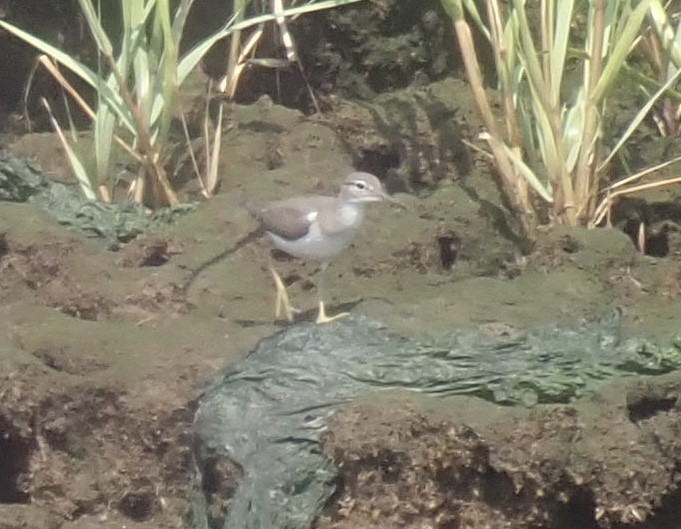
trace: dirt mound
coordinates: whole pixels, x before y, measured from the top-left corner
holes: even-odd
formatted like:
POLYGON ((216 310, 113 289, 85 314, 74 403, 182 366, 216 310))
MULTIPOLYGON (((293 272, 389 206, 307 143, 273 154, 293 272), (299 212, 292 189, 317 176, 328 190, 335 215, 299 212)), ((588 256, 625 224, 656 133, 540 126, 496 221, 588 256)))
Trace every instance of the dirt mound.
POLYGON ((681 461, 681 384, 677 375, 675 381, 635 385, 616 383, 610 392, 621 396, 596 402, 587 400, 573 406, 544 407, 533 412, 504 410, 476 401, 455 398, 433 410, 433 404, 408 395, 406 406, 388 406, 388 400, 348 406, 333 416, 323 449, 341 470, 339 492, 318 524, 318 528, 405 527, 516 529, 538 527, 628 527, 647 522, 647 527, 660 527, 671 520, 678 520, 681 495, 678 472, 681 461))
POLYGON ((188 408, 146 408, 114 387, 93 387, 86 384, 76 387, 54 383, 59 377, 45 369, 26 368, 4 372, 0 378, 0 429, 3 433, 0 449, 3 455, 0 465, 0 516, 7 521, 14 520, 19 524, 5 527, 59 527, 66 520, 95 520, 121 524, 154 520, 150 527, 158 527, 161 519, 170 526, 176 526, 184 513, 191 458, 189 443, 191 412, 188 408))

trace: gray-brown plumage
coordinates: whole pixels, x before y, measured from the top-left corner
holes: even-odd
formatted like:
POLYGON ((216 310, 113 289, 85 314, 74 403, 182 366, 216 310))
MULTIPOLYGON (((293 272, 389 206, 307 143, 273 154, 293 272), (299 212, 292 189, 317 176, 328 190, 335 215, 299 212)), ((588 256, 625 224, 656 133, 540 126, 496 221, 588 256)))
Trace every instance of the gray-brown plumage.
MULTIPOLYGON (((253 203, 245 205, 247 209, 262 225, 275 247, 289 254, 304 260, 314 260, 321 263, 320 279, 318 284, 319 310, 318 323, 324 323, 345 315, 341 314, 329 318, 325 313, 321 290, 324 270, 335 256, 348 246, 361 226, 364 218, 364 207, 366 203, 386 201, 397 202, 386 193, 377 177, 369 173, 355 172, 345 178, 338 196, 310 195, 294 197, 262 204, 253 203)), ((277 289, 276 317, 280 316, 282 311, 288 320, 292 321, 295 310, 291 307, 283 282, 272 266, 270 267, 277 289)))

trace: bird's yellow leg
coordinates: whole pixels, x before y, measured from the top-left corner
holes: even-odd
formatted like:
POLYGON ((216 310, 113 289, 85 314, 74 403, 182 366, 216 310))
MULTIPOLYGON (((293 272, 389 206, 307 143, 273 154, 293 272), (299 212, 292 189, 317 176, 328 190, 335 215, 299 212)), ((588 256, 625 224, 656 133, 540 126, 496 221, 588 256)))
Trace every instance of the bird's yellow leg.
POLYGON ((317 287, 319 310, 316 322, 318 324, 328 323, 350 315, 350 313, 346 312, 340 313, 333 316, 328 316, 326 313, 323 298, 324 278, 328 263, 323 263, 320 270, 319 274, 317 287))
POLYGON ((295 313, 299 313, 301 311, 291 305, 285 285, 283 281, 272 265, 270 265, 270 272, 274 280, 276 289, 275 316, 276 320, 284 316, 288 322, 293 322, 295 313))

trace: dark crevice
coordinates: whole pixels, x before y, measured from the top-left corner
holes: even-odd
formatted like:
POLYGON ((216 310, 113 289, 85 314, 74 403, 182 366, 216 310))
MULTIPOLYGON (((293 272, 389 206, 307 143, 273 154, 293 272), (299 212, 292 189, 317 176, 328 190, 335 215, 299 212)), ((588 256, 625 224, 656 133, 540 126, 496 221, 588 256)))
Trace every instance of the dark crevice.
POLYGON ((644 255, 661 258, 666 257, 670 254, 670 248, 669 237, 670 229, 668 225, 664 224, 658 228, 654 229, 646 228, 646 224, 637 219, 629 219, 623 224, 622 229, 630 238, 636 247, 643 250, 644 255))
POLYGON ((579 488, 571 494, 570 499, 557 510, 554 523, 551 524, 551 529, 572 529, 576 528, 585 529, 597 529, 599 525, 596 520, 595 512, 596 510, 596 502, 592 491, 585 488, 579 488))
POLYGON ((143 522, 152 518, 157 513, 157 501, 155 492, 153 488, 150 484, 145 483, 140 485, 137 489, 126 493, 118 504, 118 510, 125 516, 137 522, 143 522))
POLYGON ((0 504, 30 504, 30 498, 26 481, 29 474, 29 466, 32 449, 32 443, 27 439, 21 438, 15 430, 4 418, 0 416, 0 504))
POLYGON ((383 150, 364 150, 359 154, 359 158, 355 164, 358 171, 365 171, 376 175, 380 178, 384 178, 390 169, 397 169, 401 164, 401 158, 397 146, 393 145, 383 150))
POLYGON ((659 398, 655 397, 643 397, 627 405, 627 409, 629 420, 635 423, 653 417, 659 413, 669 411, 675 408, 678 398, 674 397, 659 398))
POLYGON ((237 464, 225 457, 215 455, 205 461, 201 470, 201 487, 205 494, 207 517, 207 522, 209 529, 217 529, 223 527, 228 516, 231 500, 243 478, 243 469, 237 464))
POLYGON ((457 260, 461 242, 460 238, 453 232, 449 232, 449 233, 441 235, 437 237, 437 242, 439 250, 441 266, 446 270, 451 270, 457 260))
POLYGON ((0 232, 0 259, 9 253, 9 246, 6 239, 6 233, 4 232, 0 232))

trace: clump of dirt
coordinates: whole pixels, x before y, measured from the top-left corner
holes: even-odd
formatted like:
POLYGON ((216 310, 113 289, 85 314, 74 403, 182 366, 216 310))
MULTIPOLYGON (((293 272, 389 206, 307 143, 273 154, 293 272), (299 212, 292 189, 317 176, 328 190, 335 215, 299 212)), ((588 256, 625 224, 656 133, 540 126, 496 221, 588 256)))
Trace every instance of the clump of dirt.
POLYGON ((101 295, 83 290, 64 264, 68 259, 73 257, 74 246, 66 242, 58 241, 51 243, 21 245, 3 237, 2 251, 0 251, 0 295, 6 298, 17 294, 17 289, 35 293, 36 297, 42 299, 47 306, 57 308, 65 313, 80 319, 95 321, 103 314, 110 314, 110 302, 101 295))
POLYGON ((161 237, 151 235, 139 237, 126 246, 123 250, 123 256, 120 262, 122 266, 131 267, 157 267, 166 264, 172 256, 182 253, 181 247, 173 242, 161 237))
MULTIPOLYGON (((186 297, 181 285, 173 283, 156 284, 146 279, 135 293, 126 295, 121 300, 119 295, 107 291, 105 279, 109 273, 103 265, 93 262, 80 260, 81 244, 67 240, 24 244, 4 234, 0 234, 0 297, 6 301, 28 297, 39 303, 79 319, 94 321, 122 312, 150 315, 164 311, 181 312, 188 309, 186 297), (91 284, 91 276, 100 276, 101 284, 91 284)), ((122 266, 132 268, 161 266, 181 250, 170 241, 157 237, 142 237, 126 248, 118 262, 122 266)))
POLYGON ((476 129, 478 119, 467 112, 473 102, 460 95, 466 92, 462 82, 450 79, 419 89, 411 88, 381 95, 368 102, 359 102, 339 99, 334 101, 333 111, 324 118, 336 128, 358 167, 386 178, 388 186, 400 191, 431 190, 444 178, 463 179, 470 174, 474 158, 462 140, 471 135, 470 131, 476 129))
POLYGON ((150 527, 158 527, 161 522, 176 527, 184 514, 191 459, 189 439, 192 410, 186 407, 159 406, 158 402, 142 402, 113 387, 93 387, 86 383, 73 386, 53 384, 60 378, 48 370, 32 367, 4 370, 0 378, 0 452, 4 453, 0 467, 0 514, 9 508, 16 512, 21 505, 22 517, 35 519, 40 512, 49 523, 41 527, 60 527, 63 520, 96 520, 121 525, 154 521, 150 527))
POLYGON ((586 401, 573 405, 540 408, 533 412, 513 411, 505 413, 481 402, 458 398, 437 405, 412 396, 405 396, 406 405, 387 407, 388 398, 346 406, 331 418, 323 449, 340 470, 339 491, 316 526, 321 529, 369 527, 495 528, 572 527, 588 528, 636 525, 645 521, 652 525, 680 514, 675 503, 681 495, 677 472, 681 459, 681 385, 678 379, 664 383, 615 384, 610 394, 619 395, 597 403, 586 401))
MULTIPOLYGON (((439 0, 375 0, 357 5, 311 13, 289 20, 289 27, 301 64, 291 63, 287 67, 271 68, 258 66, 256 61, 245 67, 240 78, 236 99, 239 103, 252 103, 265 94, 280 104, 301 110, 308 114, 329 110, 337 96, 368 101, 379 94, 411 86, 422 86, 445 77, 457 67, 456 44, 450 21, 439 0)), ((200 0, 195 3, 190 14, 184 46, 189 47, 210 32, 218 29, 231 14, 228 5, 218 0, 200 0)), ((287 53, 273 25, 264 25, 264 37, 259 40, 254 53, 257 58, 284 59, 287 53)), ((202 64, 204 72, 217 79, 224 74, 226 54, 230 43, 227 39, 215 45, 202 64)))
POLYGON ((323 93, 333 92, 348 98, 370 99, 377 94, 411 86, 422 85, 441 79, 454 69, 458 59, 455 53, 457 47, 450 22, 438 0, 405 1, 401 0, 374 0, 358 7, 334 10, 319 16, 300 20, 296 27, 298 39, 305 44, 302 48, 304 64, 312 65, 307 73, 313 86, 323 93))

